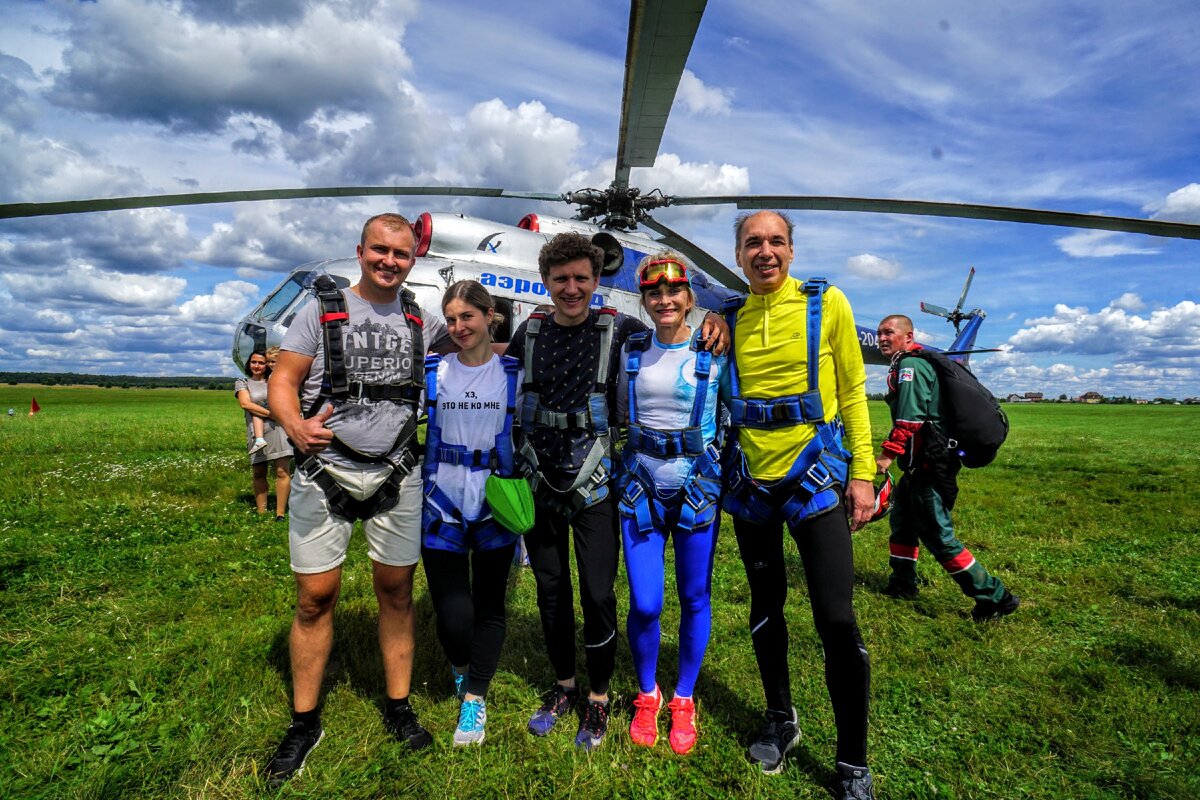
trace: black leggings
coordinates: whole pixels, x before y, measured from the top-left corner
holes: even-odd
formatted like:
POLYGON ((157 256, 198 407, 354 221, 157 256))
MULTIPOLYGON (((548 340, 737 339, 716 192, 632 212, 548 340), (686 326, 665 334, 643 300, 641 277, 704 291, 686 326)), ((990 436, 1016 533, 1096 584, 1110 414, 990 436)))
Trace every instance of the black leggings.
MULTIPOLYGON (((790 533, 796 541, 807 580, 814 624, 824 649, 826 683, 833 707, 837 734, 837 761, 865 767, 870 669, 868 654, 862 640, 852 607, 853 573, 851 538, 843 504, 801 525, 790 533)), ((787 657, 788 633, 783 611, 788 586, 783 555, 782 523, 760 525, 734 517, 734 530, 751 591, 750 622, 752 639, 770 717, 789 718, 792 705, 787 657)))
POLYGON ((538 507, 534 529, 524 537, 537 588, 537 599, 548 655, 558 681, 576 676, 576 655, 574 601, 569 561, 572 537, 580 585, 579 590, 583 618, 586 665, 591 691, 606 695, 614 668, 616 644, 616 602, 614 590, 619 548, 614 504, 609 498, 578 512, 569 523, 566 517, 542 506, 538 507))
POLYGON ((424 548, 422 558, 431 598, 435 609, 439 641, 452 665, 459 666, 470 663, 466 691, 484 697, 496 670, 506 631, 505 593, 516 542, 498 548, 471 552, 468 565, 468 554, 424 548))

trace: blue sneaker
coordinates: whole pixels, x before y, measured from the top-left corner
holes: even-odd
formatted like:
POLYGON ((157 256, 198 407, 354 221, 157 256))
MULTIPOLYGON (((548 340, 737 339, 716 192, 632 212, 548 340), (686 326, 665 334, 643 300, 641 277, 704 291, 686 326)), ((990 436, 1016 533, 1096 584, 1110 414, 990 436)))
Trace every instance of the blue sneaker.
POLYGON ((583 716, 578 731, 575 742, 576 746, 585 751, 593 750, 601 745, 606 734, 609 715, 609 703, 588 699, 585 705, 583 716))
POLYGON ((453 737, 454 746, 462 746, 474 744, 481 744, 485 739, 486 707, 485 699, 481 699, 465 701, 461 704, 458 724, 453 737))
POLYGON ((465 699, 466 690, 467 672, 459 673, 452 665, 452 673, 455 690, 455 694, 461 702, 465 699))
POLYGON ((572 711, 579 702, 579 692, 578 688, 567 689, 556 682, 547 694, 544 702, 531 718, 528 724, 528 728, 531 733, 538 736, 545 736, 553 729, 560 717, 572 711))

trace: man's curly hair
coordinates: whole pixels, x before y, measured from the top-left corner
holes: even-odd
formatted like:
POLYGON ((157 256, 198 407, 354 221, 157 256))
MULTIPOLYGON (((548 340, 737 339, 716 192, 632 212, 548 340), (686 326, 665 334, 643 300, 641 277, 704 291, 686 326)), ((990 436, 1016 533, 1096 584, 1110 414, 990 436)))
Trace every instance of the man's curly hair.
POLYGON ((539 272, 544 282, 548 278, 550 269, 584 258, 590 261, 594 278, 599 276, 603 265, 604 253, 585 235, 573 232, 566 232, 555 235, 541 250, 538 259, 539 272))

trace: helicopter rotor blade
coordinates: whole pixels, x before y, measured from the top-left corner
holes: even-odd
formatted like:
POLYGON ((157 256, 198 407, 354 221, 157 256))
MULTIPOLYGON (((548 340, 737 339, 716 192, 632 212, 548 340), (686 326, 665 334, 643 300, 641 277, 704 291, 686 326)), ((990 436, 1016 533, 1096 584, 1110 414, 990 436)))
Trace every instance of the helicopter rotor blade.
POLYGON ((650 167, 654 164, 683 70, 705 8, 707 0, 633 0, 631 7, 614 188, 623 191, 628 187, 630 168, 635 167, 650 167))
POLYGON ((960 350, 947 350, 941 351, 945 356, 968 355, 983 353, 1004 352, 1003 348, 974 348, 976 349, 960 350))
POLYGON ((955 310, 956 312, 961 312, 968 292, 974 276, 975 274, 975 268, 971 267, 955 310))
POLYGON ((562 194, 512 191, 496 188, 441 186, 377 186, 373 187, 316 187, 289 189, 254 190, 139 196, 52 202, 0 204, 0 219, 148 208, 243 202, 338 197, 395 196, 442 196, 501 197, 519 199, 558 201, 562 199, 562 194))
POLYGON ((646 215, 641 222, 661 235, 663 243, 675 248, 695 262, 703 271, 730 289, 740 292, 747 291, 747 284, 735 273, 697 245, 658 221, 646 215))
POLYGON ((921 301, 920 306, 920 311, 949 319, 953 316, 951 312, 948 309, 921 301))
POLYGON ((1200 225, 1196 224, 1091 214, 988 205, 914 200, 820 196, 773 196, 728 195, 720 196, 667 197, 667 205, 700 205, 733 204, 742 209, 781 209, 846 211, 975 219, 1126 232, 1173 238, 1200 239, 1200 225))

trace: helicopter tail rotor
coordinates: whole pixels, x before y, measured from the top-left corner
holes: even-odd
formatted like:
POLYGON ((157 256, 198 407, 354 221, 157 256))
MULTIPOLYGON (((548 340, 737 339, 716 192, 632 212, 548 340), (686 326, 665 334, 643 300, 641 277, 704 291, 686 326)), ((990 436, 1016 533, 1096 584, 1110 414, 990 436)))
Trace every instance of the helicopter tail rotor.
POLYGON ((956 307, 952 310, 922 301, 919 306, 922 312, 948 319, 954 326, 957 335, 959 333, 962 322, 980 313, 978 309, 964 313, 962 310, 976 270, 971 267, 956 307))

